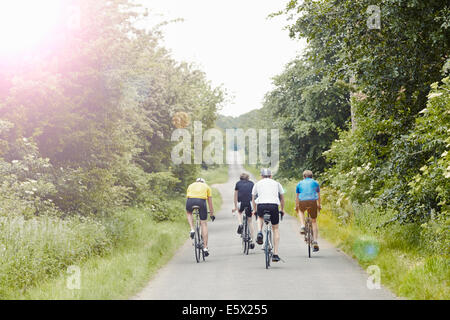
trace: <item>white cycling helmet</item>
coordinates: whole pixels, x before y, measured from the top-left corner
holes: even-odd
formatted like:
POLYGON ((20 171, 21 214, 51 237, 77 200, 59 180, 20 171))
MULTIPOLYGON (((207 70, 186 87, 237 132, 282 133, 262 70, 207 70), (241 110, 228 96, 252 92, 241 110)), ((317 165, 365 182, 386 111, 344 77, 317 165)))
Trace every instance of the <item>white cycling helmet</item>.
POLYGON ((271 170, 268 168, 265 168, 261 169, 261 176, 266 177, 268 177, 272 175, 271 170))
POLYGON ((196 182, 206 183, 204 179, 202 178, 198 178, 197 177, 196 182))

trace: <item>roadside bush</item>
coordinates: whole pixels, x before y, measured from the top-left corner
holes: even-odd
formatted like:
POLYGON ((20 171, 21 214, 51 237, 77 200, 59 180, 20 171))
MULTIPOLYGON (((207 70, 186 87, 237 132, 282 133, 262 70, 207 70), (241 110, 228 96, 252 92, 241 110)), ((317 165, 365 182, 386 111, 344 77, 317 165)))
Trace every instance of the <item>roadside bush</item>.
POLYGON ((156 200, 146 208, 153 220, 157 222, 168 221, 175 221, 181 217, 184 217, 185 209, 183 205, 180 201, 172 200, 160 201, 162 200, 156 200))
POLYGON ((52 182, 52 167, 48 159, 41 159, 34 144, 26 139, 22 139, 27 152, 22 159, 18 159, 7 162, 0 158, 0 216, 4 215, 15 216, 19 215, 30 217, 38 215, 57 215, 59 214, 51 199, 56 192, 55 186, 52 182))
POLYGON ((105 227, 99 222, 93 219, 73 217, 65 220, 58 218, 45 216, 28 219, 20 216, 10 217, 2 216, 0 220, 0 299, 6 299, 9 293, 18 290, 23 290, 37 284, 40 281, 48 279, 61 273, 70 265, 77 264, 92 256, 102 254, 108 251, 111 247, 112 242, 108 237, 105 227))
MULTIPOLYGON (((411 234, 413 243, 420 244, 420 248, 434 252, 449 254, 450 198, 450 78, 444 78, 440 86, 437 82, 431 86, 426 109, 421 111, 413 126, 406 135, 397 135, 399 124, 395 118, 383 119, 376 119, 376 114, 366 115, 358 114, 357 129, 353 132, 341 132, 339 140, 334 142, 331 149, 326 154, 327 158, 333 165, 324 176, 332 187, 353 202, 373 206, 369 211, 378 212, 385 216, 384 212, 390 212, 391 219, 385 222, 385 228, 389 222, 399 229, 397 222, 406 225, 412 224, 413 233, 403 233, 407 240, 411 234)), ((358 109, 363 110, 369 102, 363 99, 355 102, 358 109)), ((379 221, 378 216, 372 216, 370 221, 379 221)), ((400 92, 397 104, 404 98, 400 92)), ((359 213, 365 211, 364 206, 357 209, 359 213)))
POLYGON ((55 183, 57 191, 53 199, 54 203, 67 215, 107 215, 118 209, 123 208, 127 200, 129 188, 118 184, 118 180, 111 169, 96 168, 86 169, 65 169, 61 168, 55 183))

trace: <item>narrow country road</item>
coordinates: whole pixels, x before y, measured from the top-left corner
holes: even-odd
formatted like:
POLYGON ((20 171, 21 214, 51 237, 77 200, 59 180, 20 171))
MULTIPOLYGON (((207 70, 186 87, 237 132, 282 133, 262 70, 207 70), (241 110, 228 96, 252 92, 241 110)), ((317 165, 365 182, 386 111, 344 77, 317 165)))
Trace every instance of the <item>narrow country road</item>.
POLYGON ((215 186, 222 194, 223 202, 221 211, 216 214, 218 219, 213 223, 209 222, 210 247, 210 255, 205 262, 196 263, 190 238, 173 258, 150 282, 134 299, 155 300, 159 299, 176 300, 215 300, 246 299, 253 300, 262 299, 266 300, 329 299, 395 299, 394 295, 384 288, 371 290, 367 288, 368 274, 354 261, 322 239, 319 242, 321 250, 310 259, 307 256, 307 248, 298 231, 299 225, 295 219, 286 215, 280 226, 280 256, 286 262, 272 263, 272 268, 266 271, 264 263, 264 253, 258 245, 245 257, 241 252, 241 240, 237 233, 237 219, 231 214, 234 185, 243 169, 240 164, 229 165, 229 181, 225 184, 215 186))

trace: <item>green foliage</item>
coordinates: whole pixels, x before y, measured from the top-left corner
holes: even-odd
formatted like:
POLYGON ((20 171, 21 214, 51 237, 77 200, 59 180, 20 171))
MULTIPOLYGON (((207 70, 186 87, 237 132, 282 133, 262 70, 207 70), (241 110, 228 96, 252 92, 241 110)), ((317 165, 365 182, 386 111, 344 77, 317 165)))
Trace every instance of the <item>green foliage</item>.
MULTIPOLYGON (((176 127, 173 118, 176 112, 188 113, 190 120, 201 121, 205 130, 212 127, 223 99, 222 88, 213 88, 203 72, 188 64, 175 61, 161 45, 161 31, 156 28, 148 31, 137 29, 134 23, 142 17, 132 0, 99 1, 93 0, 80 0, 82 18, 80 28, 71 29, 61 26, 54 44, 44 51, 30 53, 31 60, 22 56, 1 58, 0 79, 0 216, 3 224, 0 233, 1 245, 13 248, 4 257, 11 260, 9 264, 0 263, 0 295, 5 293, 4 288, 24 289, 43 279, 54 276, 68 265, 106 252, 126 235, 128 221, 116 215, 127 207, 142 207, 152 221, 175 221, 184 211, 178 200, 181 192, 197 175, 200 166, 171 166, 171 133, 176 127), (61 244, 71 242, 67 253, 61 244), (23 230, 14 229, 14 223, 23 226, 23 230)), ((61 4, 61 10, 67 10, 70 3, 61 4)))
POLYGON ((152 219, 157 222, 170 221, 175 221, 184 216, 185 212, 185 208, 179 201, 154 199, 154 202, 150 204, 146 210, 148 211, 152 219))
POLYGON ((347 80, 354 76, 357 84, 365 94, 374 99, 377 113, 398 118, 407 126, 414 122, 414 117, 422 108, 426 101, 426 96, 430 85, 441 77, 440 72, 450 48, 448 40, 450 36, 448 8, 447 2, 443 0, 434 0, 425 2, 404 0, 367 0, 357 1, 307 0, 302 2, 290 1, 285 11, 295 22, 289 26, 291 37, 306 37, 309 44, 309 58, 315 61, 323 62, 323 69, 332 77, 347 80), (378 5, 381 10, 381 29, 370 29, 367 24, 370 16, 367 10, 370 5, 378 5), (404 91, 406 96, 405 102, 397 107, 392 106, 400 91, 404 91))
POLYGON ((260 109, 256 109, 249 112, 236 117, 219 115, 215 125, 222 130, 231 129, 241 129, 246 130, 251 128, 260 129, 267 129, 276 128, 273 122, 272 114, 269 108, 264 106, 264 107, 260 109))
MULTIPOLYGON (((324 154, 328 162, 328 169, 321 177, 338 192, 338 199, 346 199, 358 207, 357 212, 364 212, 366 207, 375 212, 390 212, 380 220, 373 214, 365 218, 385 230, 402 226, 415 231, 397 236, 409 244, 410 240, 422 249, 448 254, 449 214, 449 135, 450 113, 449 80, 441 76, 448 73, 448 57, 450 32, 448 3, 441 0, 436 0, 425 2, 401 0, 354 1, 310 0, 300 1, 292 0, 287 5, 285 11, 276 14, 286 14, 291 21, 289 28, 291 37, 305 37, 308 42, 306 57, 309 61, 302 74, 320 77, 351 92, 352 129, 347 131, 344 125, 339 127, 339 137, 324 154), (381 29, 369 28, 367 23, 371 14, 367 8, 372 5, 380 6, 381 29)), ((292 166, 302 167, 306 160, 296 157, 299 149, 305 154, 309 149, 298 141, 287 151, 288 159, 292 159, 292 166)), ((298 125, 291 119, 298 118, 298 107, 287 112, 286 123, 294 123, 289 131, 306 130, 305 126, 298 125)), ((303 83, 293 83, 293 91, 302 91, 303 83)), ((322 101, 317 95, 314 100, 322 103, 332 101, 332 97, 324 97, 322 101)), ((285 107, 288 102, 278 102, 278 107, 285 107)), ((292 176, 301 176, 299 171, 292 176)))
POLYGON ((106 227, 108 234, 114 233, 119 239, 113 249, 106 255, 91 257, 86 261, 79 264, 82 277, 81 290, 72 290, 67 287, 67 273, 62 273, 56 278, 39 282, 38 285, 25 291, 11 291, 7 298, 22 300, 68 300, 78 299, 82 300, 91 299, 128 299, 138 293, 148 282, 151 277, 155 275, 158 270, 172 258, 176 251, 186 240, 186 235, 189 229, 185 218, 175 222, 156 223, 144 209, 128 209, 113 216, 102 222, 106 227))
POLYGON ((40 281, 54 277, 71 265, 83 261, 92 256, 107 252, 111 247, 112 243, 107 234, 105 227, 100 223, 89 218, 72 218, 64 220, 57 218, 45 216, 28 219, 21 216, 2 216, 0 221, 0 297, 5 299, 8 292, 22 290, 34 285, 40 281))
POLYGON ((290 178, 302 176, 303 171, 307 169, 317 173, 322 172, 326 165, 322 153, 329 148, 332 142, 337 138, 338 130, 346 127, 350 114, 350 107, 348 101, 349 95, 347 89, 316 71, 317 66, 301 59, 292 62, 287 66, 285 71, 274 79, 275 89, 266 96, 265 109, 271 112, 276 124, 282 131, 282 138, 280 142, 280 164, 277 175, 290 178))
POLYGON ((223 184, 227 182, 229 177, 228 174, 229 169, 227 165, 220 165, 215 167, 211 166, 206 170, 201 171, 199 176, 205 179, 206 183, 211 186, 211 185, 216 184, 223 184))
MULTIPOLYGON (((382 140, 383 132, 392 132, 393 120, 381 120, 374 118, 362 118, 354 132, 343 132, 340 138, 326 154, 328 158, 334 166, 327 172, 327 176, 332 186, 348 196, 353 200, 362 203, 368 201, 398 210, 399 214, 394 219, 406 222, 417 221, 423 223, 429 220, 440 221, 442 226, 441 231, 442 235, 448 233, 448 227, 445 222, 448 218, 449 212, 448 206, 450 185, 448 169, 450 162, 448 153, 449 147, 450 114, 449 79, 445 78, 442 86, 434 85, 429 97, 428 105, 417 119, 414 128, 406 135, 400 136, 396 141, 382 140)), ((445 241, 440 243, 445 246, 445 241)))

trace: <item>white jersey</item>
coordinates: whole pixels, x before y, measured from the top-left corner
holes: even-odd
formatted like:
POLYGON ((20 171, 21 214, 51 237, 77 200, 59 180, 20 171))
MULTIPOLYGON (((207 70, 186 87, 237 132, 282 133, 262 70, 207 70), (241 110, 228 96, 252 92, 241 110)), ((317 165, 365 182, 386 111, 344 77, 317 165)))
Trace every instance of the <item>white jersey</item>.
POLYGON ((280 205, 280 201, 279 196, 285 193, 280 183, 279 183, 272 179, 268 178, 264 178, 255 184, 252 191, 252 195, 259 197, 255 200, 256 204, 275 204, 280 205))

